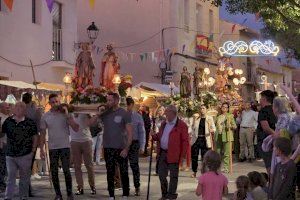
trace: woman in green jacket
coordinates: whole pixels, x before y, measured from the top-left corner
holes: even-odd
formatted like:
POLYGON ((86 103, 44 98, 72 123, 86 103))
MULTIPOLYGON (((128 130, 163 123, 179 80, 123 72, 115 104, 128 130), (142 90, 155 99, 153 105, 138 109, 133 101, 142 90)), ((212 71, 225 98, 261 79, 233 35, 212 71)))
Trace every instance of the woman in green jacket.
POLYGON ((223 152, 224 153, 223 160, 224 164, 223 165, 224 170, 223 171, 228 174, 231 170, 230 166, 232 163, 232 143, 234 140, 233 134, 233 130, 237 128, 234 118, 233 113, 232 115, 229 111, 229 104, 227 103, 223 103, 221 109, 221 113, 217 118, 216 124, 217 126, 217 130, 216 139, 215 137, 217 152, 219 153, 223 152))

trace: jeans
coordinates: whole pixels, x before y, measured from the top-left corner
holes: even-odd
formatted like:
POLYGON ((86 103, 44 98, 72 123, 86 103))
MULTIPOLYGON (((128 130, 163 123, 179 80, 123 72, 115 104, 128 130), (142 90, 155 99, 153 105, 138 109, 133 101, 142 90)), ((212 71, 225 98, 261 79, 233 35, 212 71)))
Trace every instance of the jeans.
POLYGON ((5 189, 6 187, 5 178, 7 174, 6 163, 6 155, 5 157, 6 151, 6 146, 3 146, 2 150, 0 147, 0 189, 5 189))
POLYGON ((179 168, 179 163, 167 163, 167 152, 165 151, 161 151, 159 158, 158 167, 158 172, 161 185, 162 197, 172 199, 177 199, 177 195, 179 195, 176 193, 177 189, 178 182, 179 168), (170 180, 169 185, 167 179, 168 173, 170 170, 170 180))
POLYGON ((6 162, 8 174, 8 178, 5 196, 6 199, 12 199, 14 195, 14 191, 16 182, 16 177, 18 170, 19 172, 20 177, 19 188, 19 193, 20 199, 26 199, 28 198, 28 194, 30 182, 31 172, 31 167, 33 155, 33 153, 29 153, 29 154, 23 156, 17 157, 13 157, 7 156, 6 158, 6 162))
POLYGON ((78 188, 83 189, 83 179, 81 167, 82 163, 82 159, 83 160, 86 168, 87 169, 88 179, 90 187, 95 187, 95 183, 94 168, 92 158, 92 141, 80 142, 76 142, 72 141, 71 144, 71 150, 74 164, 76 181, 78 186, 78 188))
POLYGON ((93 159, 94 161, 99 163, 101 159, 102 150, 103 134, 101 134, 97 135, 98 136, 92 138, 93 140, 92 150, 93 154, 93 159))
POLYGON ((191 148, 192 160, 192 169, 194 173, 196 173, 198 168, 198 162, 199 150, 201 150, 201 158, 203 159, 205 154, 208 150, 207 146, 206 139, 205 137, 198 137, 194 144, 193 144, 191 148))
POLYGON ((121 149, 105 148, 104 151, 104 156, 106 164, 107 173, 107 177, 108 189, 110 197, 114 197, 114 180, 116 163, 120 164, 119 165, 121 177, 122 186, 123 190, 123 196, 129 196, 129 185, 128 166, 128 157, 124 158, 120 156, 120 154, 122 150, 121 149))
POLYGON ((140 176, 139 159, 139 151, 140 147, 139 142, 138 140, 133 140, 129 150, 128 155, 130 166, 132 170, 133 174, 133 179, 135 188, 139 188, 140 186, 140 176))
POLYGON ((64 148, 62 149, 55 149, 49 150, 50 163, 50 167, 53 185, 55 190, 56 195, 61 196, 60 184, 59 181, 58 172, 59 164, 59 160, 61 160, 61 162, 65 178, 67 193, 68 197, 72 195, 72 177, 70 171, 70 148, 64 148))

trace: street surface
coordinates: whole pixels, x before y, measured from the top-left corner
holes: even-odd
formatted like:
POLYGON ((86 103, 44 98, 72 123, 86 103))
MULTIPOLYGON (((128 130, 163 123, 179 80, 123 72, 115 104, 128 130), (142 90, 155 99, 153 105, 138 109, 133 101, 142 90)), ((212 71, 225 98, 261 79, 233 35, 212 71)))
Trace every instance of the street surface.
MULTIPOLYGON (((94 196, 90 195, 89 186, 87 180, 87 176, 86 171, 84 165, 82 168, 84 172, 85 189, 85 194, 81 196, 75 196, 75 199, 82 200, 89 200, 98 199, 96 200, 108 199, 108 194, 106 182, 106 172, 105 165, 100 166, 95 166, 95 173, 96 181, 97 195, 94 196)), ((245 163, 233 163, 233 170, 234 170, 232 174, 226 174, 229 181, 229 197, 223 199, 230 199, 235 190, 235 181, 238 176, 243 175, 247 175, 248 172, 253 171, 264 172, 263 161, 257 161, 253 163, 243 162, 245 163)), ((197 179, 191 178, 190 179, 191 171, 187 172, 180 172, 179 178, 178 191, 179 196, 178 197, 179 200, 186 200, 199 199, 195 194, 195 190, 197 186, 197 179)), ((35 197, 29 199, 35 200, 50 199, 54 199, 55 195, 54 190, 50 188, 50 183, 48 177, 43 176, 41 180, 33 180, 32 183, 34 191, 35 197)), ((147 192, 148 170, 149 165, 148 158, 140 158, 141 176, 141 196, 137 197, 133 196, 134 192, 134 187, 131 191, 131 195, 128 199, 139 200, 145 200, 147 192)), ((150 199, 156 200, 161 197, 160 189, 160 185, 158 176, 151 176, 150 189, 150 199)), ((64 196, 64 199, 66 199, 66 193, 64 179, 62 172, 60 172, 60 179, 62 192, 64 196)), ((116 200, 121 199, 122 194, 122 190, 116 190, 116 200)), ((74 171, 72 170, 73 183, 74 189, 73 191, 75 192, 76 186, 74 171)), ((130 180, 130 184, 132 187, 133 183, 130 166, 129 168, 130 180)), ((152 166, 152 175, 155 170, 155 161, 152 166)), ((0 194, 0 198, 3 199, 3 194, 0 194)), ((14 199, 18 199, 17 197, 14 199)))

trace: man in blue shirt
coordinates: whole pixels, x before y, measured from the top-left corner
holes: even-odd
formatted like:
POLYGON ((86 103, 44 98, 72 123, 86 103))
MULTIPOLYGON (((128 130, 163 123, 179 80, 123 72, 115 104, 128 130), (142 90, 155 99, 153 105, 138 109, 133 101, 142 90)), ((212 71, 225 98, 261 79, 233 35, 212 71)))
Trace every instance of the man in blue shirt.
POLYGON ((134 101, 131 97, 127 97, 129 98, 126 98, 127 107, 127 111, 131 114, 132 120, 133 134, 133 138, 132 143, 129 149, 128 155, 131 169, 132 169, 133 174, 133 178, 135 189, 135 194, 136 196, 140 196, 140 179, 139 158, 139 153, 143 154, 144 149, 145 145, 145 131, 144 122, 142 116, 138 113, 133 110, 134 106, 134 101))

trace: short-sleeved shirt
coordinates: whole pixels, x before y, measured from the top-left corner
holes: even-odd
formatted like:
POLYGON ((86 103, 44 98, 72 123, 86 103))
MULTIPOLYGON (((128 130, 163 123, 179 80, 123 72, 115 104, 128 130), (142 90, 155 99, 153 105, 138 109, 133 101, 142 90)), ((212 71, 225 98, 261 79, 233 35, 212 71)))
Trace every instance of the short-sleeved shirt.
POLYGON ((284 199, 285 200, 290 200, 295 199, 296 181, 296 173, 297 169, 295 164, 293 160, 289 160, 288 162, 284 164, 280 163, 277 164, 274 171, 273 179, 273 183, 271 187, 271 194, 272 199, 276 200, 280 200, 284 199))
POLYGON ((24 118, 24 120, 18 123, 17 123, 13 117, 8 117, 3 124, 2 129, 3 133, 5 133, 7 137, 7 146, 6 155, 12 157, 17 157, 24 156, 32 152, 33 144, 33 136, 38 134, 37 129, 37 127, 34 121, 28 118, 24 118))
POLYGON ((92 136, 89 127, 85 125, 85 121, 89 119, 89 115, 87 114, 78 114, 78 115, 74 117, 74 121, 79 125, 79 129, 76 133, 71 127, 70 131, 71 137, 71 141, 76 142, 85 142, 90 141, 92 140, 92 136))
POLYGON ((124 149, 126 146, 126 141, 127 137, 126 130, 126 126, 127 124, 131 124, 131 114, 122 108, 118 108, 117 110, 110 110, 102 114, 101 118, 104 126, 103 141, 103 147, 105 148, 124 149))
POLYGON ((260 122, 262 121, 266 121, 268 122, 271 129, 275 130, 275 125, 277 121, 277 119, 273 112, 272 105, 268 105, 270 106, 265 106, 265 107, 261 109, 258 115, 258 121, 257 134, 257 138, 259 142, 262 142, 268 135, 268 134, 264 132, 260 122))
POLYGON ((44 130, 48 129, 48 139, 49 149, 55 149, 70 148, 70 140, 69 135, 70 137, 69 127, 67 117, 67 115, 63 113, 49 111, 42 116, 41 121, 40 128, 44 130))
POLYGON ((218 200, 222 199, 222 196, 224 187, 228 185, 228 180, 223 174, 219 173, 218 174, 214 172, 206 172, 198 178, 198 184, 201 184, 202 190, 202 199, 205 200, 218 200))

